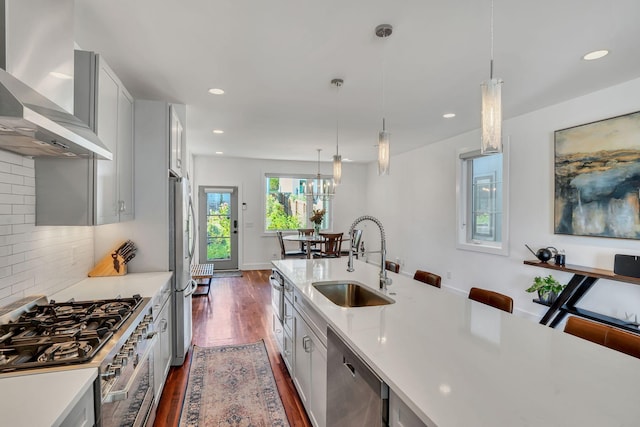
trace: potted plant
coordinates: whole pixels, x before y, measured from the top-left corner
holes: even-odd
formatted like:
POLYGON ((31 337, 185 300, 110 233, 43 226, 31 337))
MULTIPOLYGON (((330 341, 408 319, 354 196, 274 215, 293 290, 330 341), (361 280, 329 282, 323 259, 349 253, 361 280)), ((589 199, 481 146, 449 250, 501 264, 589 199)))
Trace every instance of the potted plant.
POLYGON ((552 304, 566 286, 567 285, 563 285, 550 275, 544 277, 539 276, 535 277, 532 285, 526 289, 526 292, 538 292, 539 302, 552 304))

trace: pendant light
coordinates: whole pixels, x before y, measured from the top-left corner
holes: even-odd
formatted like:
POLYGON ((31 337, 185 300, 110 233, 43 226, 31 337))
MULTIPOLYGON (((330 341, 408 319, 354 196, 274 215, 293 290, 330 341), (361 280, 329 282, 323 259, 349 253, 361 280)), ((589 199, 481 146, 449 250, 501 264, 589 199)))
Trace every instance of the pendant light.
POLYGON ((306 181, 303 187, 305 196, 311 197, 315 203, 319 200, 326 201, 330 200, 335 195, 335 187, 333 179, 323 179, 320 173, 320 155, 321 149, 317 149, 318 154, 317 173, 316 178, 306 181))
MULTIPOLYGON (((379 134, 378 143, 378 175, 388 175, 390 166, 390 134, 386 131, 384 113, 385 92, 384 87, 384 82, 385 78, 384 73, 385 69, 383 60, 382 69, 382 130, 379 134)), ((392 33, 393 29, 391 25, 387 24, 380 24, 375 29, 375 33, 377 37, 387 39, 392 33)))
POLYGON ((481 153, 484 154, 502 153, 501 129, 502 119, 501 94, 502 80, 493 77, 493 64, 494 48, 493 44, 494 36, 494 4, 491 0, 491 22, 490 26, 491 42, 490 79, 481 84, 482 100, 482 107, 481 114, 482 118, 481 125, 481 153))
MULTIPOLYGON (((336 153, 333 157, 333 181, 334 185, 338 185, 341 183, 342 167, 342 157, 339 153, 339 125, 337 107, 336 108, 336 153)), ((337 94, 339 89, 345 81, 342 79, 336 78, 331 80, 331 84, 336 87, 336 92, 337 94)))

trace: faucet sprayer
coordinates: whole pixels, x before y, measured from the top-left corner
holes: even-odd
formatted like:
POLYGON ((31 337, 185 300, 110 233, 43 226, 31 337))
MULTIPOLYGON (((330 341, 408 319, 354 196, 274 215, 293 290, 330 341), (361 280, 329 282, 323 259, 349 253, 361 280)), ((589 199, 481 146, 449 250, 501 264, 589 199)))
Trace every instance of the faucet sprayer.
MULTIPOLYGON (((349 230, 350 241, 353 241, 353 232, 356 225, 365 220, 369 220, 375 223, 379 227, 381 238, 381 268, 379 276, 380 281, 379 283, 380 289, 386 289, 386 287, 392 283, 391 279, 387 277, 385 266, 386 260, 386 239, 384 229, 381 223, 377 218, 365 214, 364 216, 358 217, 352 224, 349 230)), ((353 248, 351 243, 349 251, 349 256, 347 270, 349 272, 354 272, 353 263, 353 248)))

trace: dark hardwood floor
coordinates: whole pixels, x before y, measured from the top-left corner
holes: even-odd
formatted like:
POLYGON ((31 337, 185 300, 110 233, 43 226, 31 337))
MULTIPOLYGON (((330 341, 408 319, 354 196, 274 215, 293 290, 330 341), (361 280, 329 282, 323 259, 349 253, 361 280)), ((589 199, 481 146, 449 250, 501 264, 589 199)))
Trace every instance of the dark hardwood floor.
MULTIPOLYGON (((223 278, 212 278, 210 295, 193 297, 193 344, 204 347, 233 344, 251 343, 263 339, 265 343, 278 389, 290 424, 295 427, 306 427, 311 426, 301 402, 271 334, 271 307, 269 278, 270 270, 243 271, 243 277, 223 278)), ((154 427, 178 426, 189 373, 190 357, 182 367, 171 367, 157 411, 154 427)))

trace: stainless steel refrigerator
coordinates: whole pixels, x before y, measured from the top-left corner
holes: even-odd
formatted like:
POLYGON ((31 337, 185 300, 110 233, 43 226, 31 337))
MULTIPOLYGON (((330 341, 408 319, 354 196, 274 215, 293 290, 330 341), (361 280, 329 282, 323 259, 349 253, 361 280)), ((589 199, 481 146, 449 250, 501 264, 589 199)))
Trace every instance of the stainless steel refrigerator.
POLYGON ((191 302, 193 293, 197 287, 197 283, 191 278, 190 269, 194 253, 196 236, 195 215, 190 194, 190 186, 187 178, 170 177, 169 194, 170 205, 169 210, 170 269, 173 273, 172 286, 173 291, 172 306, 172 366, 178 366, 182 365, 191 346, 192 334, 192 307, 191 302))

